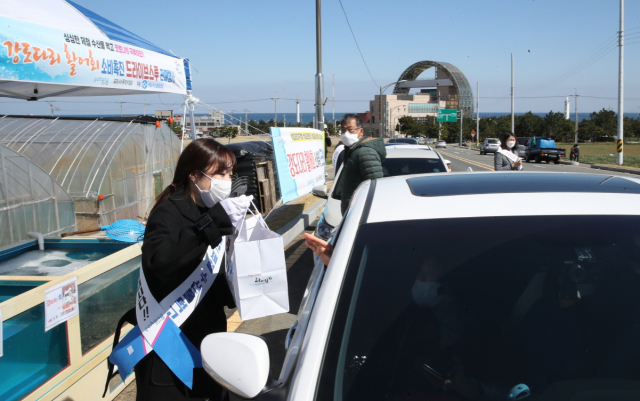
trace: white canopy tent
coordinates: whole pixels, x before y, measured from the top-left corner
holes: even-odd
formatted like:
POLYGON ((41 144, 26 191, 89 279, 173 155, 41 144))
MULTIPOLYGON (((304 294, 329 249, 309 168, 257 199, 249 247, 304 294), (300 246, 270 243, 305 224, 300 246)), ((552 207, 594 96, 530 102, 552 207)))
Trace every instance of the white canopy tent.
POLYGON ((0 9, 0 96, 29 100, 36 100, 56 96, 94 96, 154 93, 173 93, 189 95, 191 89, 189 61, 176 56, 89 10, 69 0, 3 0, 0 9))

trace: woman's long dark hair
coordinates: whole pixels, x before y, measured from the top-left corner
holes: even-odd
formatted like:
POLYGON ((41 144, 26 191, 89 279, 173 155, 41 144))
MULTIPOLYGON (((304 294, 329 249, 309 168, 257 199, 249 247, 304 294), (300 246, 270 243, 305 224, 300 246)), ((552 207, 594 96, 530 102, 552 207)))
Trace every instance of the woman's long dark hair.
POLYGON ((501 146, 503 149, 513 151, 511 152, 516 153, 517 150, 519 145, 517 138, 512 132, 505 132, 502 136, 500 142, 501 142, 501 146), (509 149, 506 145, 507 140, 512 136, 515 140, 515 144, 513 148, 509 149))
POLYGON ((235 156, 228 148, 211 138, 201 138, 190 143, 183 151, 179 158, 173 178, 172 185, 167 186, 163 192, 159 194, 152 209, 149 214, 150 214, 161 204, 177 191, 183 189, 187 197, 191 197, 191 190, 189 184, 189 178, 192 173, 201 174, 201 171, 206 171, 210 165, 216 166, 213 174, 220 174, 231 165, 234 175, 236 171, 236 160, 235 156))

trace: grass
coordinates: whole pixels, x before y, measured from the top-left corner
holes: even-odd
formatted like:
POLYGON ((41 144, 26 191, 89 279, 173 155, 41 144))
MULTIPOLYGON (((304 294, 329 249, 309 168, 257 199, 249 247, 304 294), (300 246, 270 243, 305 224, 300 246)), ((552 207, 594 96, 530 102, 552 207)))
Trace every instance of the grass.
MULTIPOLYGON (((617 151, 615 143, 580 143, 580 162, 593 163, 609 165, 617 165, 616 160, 616 155, 617 151)), ((623 148, 624 156, 624 162, 622 166, 636 168, 640 167, 640 144, 629 144, 625 143, 623 148)), ((574 143, 558 143, 557 146, 565 149, 567 153, 565 160, 569 160, 570 149, 574 143)))

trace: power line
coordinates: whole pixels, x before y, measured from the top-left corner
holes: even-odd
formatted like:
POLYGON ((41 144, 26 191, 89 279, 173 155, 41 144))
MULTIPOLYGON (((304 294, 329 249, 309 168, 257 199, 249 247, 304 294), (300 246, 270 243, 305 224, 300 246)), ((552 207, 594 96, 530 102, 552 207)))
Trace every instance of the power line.
POLYGON ((351 26, 345 10, 344 8, 341 0, 339 0, 341 7, 348 25, 357 48, 361 56, 363 62, 375 86, 378 88, 379 86, 373 77, 366 62, 362 53, 359 46, 354 33, 351 26))

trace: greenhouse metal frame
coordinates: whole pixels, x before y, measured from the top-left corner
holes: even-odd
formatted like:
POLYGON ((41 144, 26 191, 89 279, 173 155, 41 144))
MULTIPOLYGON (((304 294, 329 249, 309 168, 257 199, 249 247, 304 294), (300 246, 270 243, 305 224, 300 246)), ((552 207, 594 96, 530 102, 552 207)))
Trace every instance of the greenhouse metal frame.
POLYGON ((3 116, 0 120, 0 144, 5 146, 26 157, 52 177, 73 199, 78 230, 96 229, 122 219, 143 220, 158 194, 171 182, 180 151, 180 142, 175 134, 164 124, 157 125, 154 117, 96 118, 70 118, 3 116))

